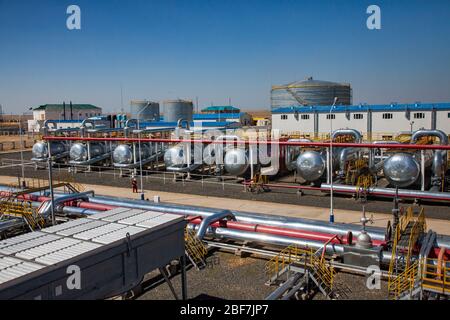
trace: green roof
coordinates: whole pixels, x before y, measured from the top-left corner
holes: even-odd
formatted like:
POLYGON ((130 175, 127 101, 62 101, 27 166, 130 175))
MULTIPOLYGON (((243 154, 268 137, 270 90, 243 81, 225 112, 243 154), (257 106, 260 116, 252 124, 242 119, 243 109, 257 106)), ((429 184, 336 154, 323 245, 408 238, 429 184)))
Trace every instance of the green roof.
POLYGON ((241 109, 231 106, 212 106, 202 109, 202 112, 215 111, 238 111, 241 109))
MULTIPOLYGON (((48 111, 55 110, 63 110, 63 104, 45 104, 33 109, 34 111, 39 110, 44 110, 48 111)), ((98 107, 90 104, 72 104, 72 108, 80 110, 81 109, 102 109, 98 107)), ((66 110, 69 110, 70 108, 70 104, 66 104, 66 110)))

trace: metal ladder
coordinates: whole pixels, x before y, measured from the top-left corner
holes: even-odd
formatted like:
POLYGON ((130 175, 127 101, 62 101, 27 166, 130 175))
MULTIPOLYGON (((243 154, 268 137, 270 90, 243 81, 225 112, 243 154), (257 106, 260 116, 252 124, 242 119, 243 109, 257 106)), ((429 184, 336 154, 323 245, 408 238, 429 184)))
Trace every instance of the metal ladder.
POLYGON ((208 252, 206 245, 199 239, 197 237, 194 231, 190 229, 186 228, 185 231, 185 253, 189 260, 196 269, 199 270, 202 268, 206 267, 205 258, 208 252))

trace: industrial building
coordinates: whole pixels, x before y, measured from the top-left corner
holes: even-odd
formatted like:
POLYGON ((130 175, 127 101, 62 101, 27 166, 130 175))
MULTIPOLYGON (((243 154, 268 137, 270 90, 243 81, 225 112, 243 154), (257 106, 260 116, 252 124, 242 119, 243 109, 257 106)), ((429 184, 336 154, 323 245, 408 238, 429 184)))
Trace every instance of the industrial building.
POLYGON ((368 136, 375 134, 380 137, 385 136, 385 139, 392 139, 397 133, 404 132, 411 132, 421 128, 428 128, 441 130, 450 135, 450 103, 415 103, 413 104, 360 105, 344 106, 336 106, 332 108, 331 105, 323 106, 287 106, 276 108, 272 110, 272 128, 279 130, 285 134, 302 134, 312 137, 320 134, 329 132, 330 128, 330 119, 332 119, 333 128, 352 128, 357 130, 368 136))
POLYGON ((64 104, 50 104, 42 105, 38 107, 33 109, 33 119, 28 121, 28 131, 33 132, 39 132, 43 126, 44 122, 47 120, 66 120, 75 121, 79 122, 87 118, 98 116, 102 115, 102 108, 89 104, 74 104, 70 103, 68 104, 62 103, 64 104))
POLYGON ((239 108, 232 106, 210 106, 201 110, 202 113, 212 114, 225 113, 239 113, 241 112, 239 108))

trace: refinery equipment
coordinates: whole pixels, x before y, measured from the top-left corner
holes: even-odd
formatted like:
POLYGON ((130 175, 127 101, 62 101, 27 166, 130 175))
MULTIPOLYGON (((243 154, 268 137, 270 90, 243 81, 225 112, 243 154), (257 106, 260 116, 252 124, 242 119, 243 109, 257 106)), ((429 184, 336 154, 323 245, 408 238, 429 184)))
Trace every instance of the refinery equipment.
MULTIPOLYGON (((61 236, 70 237, 97 244, 96 248, 108 243, 110 249, 124 242, 124 233, 129 232, 131 237, 129 252, 141 244, 134 235, 138 235, 142 228, 167 225, 168 221, 186 222, 191 235, 209 246, 258 254, 269 257, 265 270, 270 282, 283 281, 299 273, 323 280, 315 283, 326 297, 332 299, 337 298, 339 284, 334 282, 335 268, 339 270, 366 274, 368 266, 378 266, 382 271, 382 275, 388 278, 389 297, 393 299, 415 299, 450 294, 449 268, 450 248, 450 238, 436 233, 427 226, 424 209, 417 206, 398 208, 395 200, 392 223, 388 223, 386 228, 366 226, 371 219, 362 212, 361 225, 337 222, 333 223, 308 219, 175 204, 144 201, 106 196, 98 196, 91 192, 67 194, 55 191, 55 213, 61 215, 69 213, 82 213, 85 217, 25 235, 4 240, 2 250, 17 252, 18 264, 25 258, 32 264, 22 266, 41 267, 50 277, 52 269, 47 267, 53 263, 65 261, 68 257, 59 255, 55 250, 72 253, 71 249, 66 249, 66 244, 58 246, 61 236), (111 234, 111 223, 117 224, 111 234), (39 246, 37 250, 24 251, 39 246)), ((43 213, 48 206, 49 198, 22 189, 12 190, 7 187, 0 186, 3 194, 14 192, 19 200, 26 200, 43 213)), ((22 281, 32 288, 36 284, 13 272, 9 273, 2 270, 3 279, 0 287, 0 296, 13 297, 14 288, 8 280, 22 281)), ((190 250, 188 241, 185 248, 189 259, 190 250)), ((84 258, 75 252, 73 257, 84 258)), ((33 296, 25 290, 26 297, 33 296)), ((21 269, 19 265, 10 271, 21 269)), ((89 290, 82 293, 89 295, 89 290)), ((178 234, 177 239, 184 238, 178 234)))
MULTIPOLYGON (((46 163, 48 160, 49 152, 48 148, 50 145, 50 152, 53 159, 58 162, 62 162, 66 161, 69 156, 70 142, 64 141, 55 141, 51 142, 39 141, 33 145, 32 150, 32 156, 31 160, 36 163, 36 169, 39 164, 46 163)), ((78 133, 80 129, 79 128, 75 128, 57 129, 57 121, 47 120, 44 123, 44 135, 65 135, 73 133, 78 133)))
MULTIPOLYGON (((425 185, 427 184, 426 177, 430 175, 426 173, 431 172, 431 179, 428 184, 431 184, 431 191, 440 191, 443 179, 447 169, 447 151, 443 150, 425 150, 413 152, 401 151, 392 155, 384 161, 383 168, 384 175, 391 185, 398 187, 409 187, 413 185, 417 182, 420 183, 422 190, 425 190, 425 185)), ((427 130, 421 129, 413 133, 411 137, 411 144, 417 144, 425 138, 438 138, 441 145, 448 145, 448 136, 443 132, 439 130, 427 130)))
POLYGON ((335 98, 338 96, 339 104, 344 105, 350 105, 352 100, 352 92, 350 84, 316 80, 311 77, 305 80, 289 83, 290 84, 279 86, 272 86, 271 95, 271 106, 273 110, 280 107, 295 106, 309 106, 332 105, 335 98))
MULTIPOLYGON (((113 152, 113 163, 114 167, 122 169, 135 169, 143 165, 156 162, 163 156, 165 151, 167 148, 167 144, 163 142, 144 142, 134 141, 127 143, 118 145, 113 152)), ((124 136, 132 138, 161 138, 168 139, 175 128, 153 129, 133 129, 129 126, 136 121, 130 119, 126 124, 124 131, 124 136)))
MULTIPOLYGON (((306 148, 301 148, 300 151, 296 148, 288 148, 291 150, 286 159, 288 168, 295 168, 299 176, 308 182, 315 182, 320 184, 320 181, 327 170, 327 163, 328 149, 306 148), (298 154, 297 158, 294 160, 291 156, 298 154), (293 160, 296 163, 293 165, 293 160)), ((359 154, 358 150, 351 148, 333 148, 332 162, 333 172, 338 169, 338 177, 343 178, 346 166, 349 160, 353 160, 357 158, 359 154)), ((362 142, 362 137, 361 133, 353 129, 340 129, 333 132, 331 136, 333 142, 340 137, 353 137, 354 142, 358 143, 362 142)), ((299 141, 305 141, 304 139, 299 141)))
MULTIPOLYGON (((78 166, 86 166, 89 171, 91 165, 100 163, 107 164, 111 162, 111 155, 117 143, 110 141, 88 141, 75 142, 70 149, 70 159, 69 164, 72 165, 74 170, 76 171, 78 166)), ((97 128, 95 121, 89 120, 84 120, 80 128, 80 138, 99 137, 97 136, 103 137, 123 131, 121 128, 105 128, 103 127, 97 128), (93 124, 91 130, 86 126, 89 123, 93 124)))

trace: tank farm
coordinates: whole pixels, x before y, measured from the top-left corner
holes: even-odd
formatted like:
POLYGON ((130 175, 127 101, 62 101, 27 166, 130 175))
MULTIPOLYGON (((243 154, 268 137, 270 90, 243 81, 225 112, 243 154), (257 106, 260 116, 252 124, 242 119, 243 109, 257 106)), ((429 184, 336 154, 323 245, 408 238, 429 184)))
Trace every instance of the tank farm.
MULTIPOLYGON (((129 114, 86 118, 73 127, 61 127, 62 121, 49 119, 43 125, 42 137, 20 161, 15 154, 2 153, 0 174, 6 182, 1 185, 0 298, 9 299, 187 299, 202 294, 231 299, 305 300, 312 299, 446 299, 450 292, 450 233, 448 227, 450 196, 448 131, 436 124, 393 133, 389 137, 379 138, 382 133, 344 126, 339 122, 340 108, 348 106, 342 117, 364 112, 352 112, 350 86, 318 81, 311 79, 272 88, 272 125, 242 125, 245 114, 217 113, 209 123, 205 115, 194 113, 193 101, 177 99, 160 102, 164 112, 160 112, 160 103, 147 100, 131 100, 129 114), (66 267, 75 263, 86 271, 81 290, 61 290, 66 267), (309 112, 315 112, 312 131, 286 132, 285 127, 276 125, 279 116, 288 122, 291 115, 307 121, 309 112), (375 294, 366 285, 367 276, 379 276, 382 289, 375 294), (247 291, 227 289, 235 283, 248 286, 247 291), (321 121, 321 109, 337 116, 321 121), (328 126, 329 132, 320 129, 320 121, 328 126), (279 111, 287 106, 292 112, 279 111)), ((370 114, 373 122, 379 106, 366 106, 358 109, 370 114)), ((427 105, 412 104, 409 112, 428 112, 427 105)), ((431 112, 438 112, 448 104, 437 104, 431 112)))

